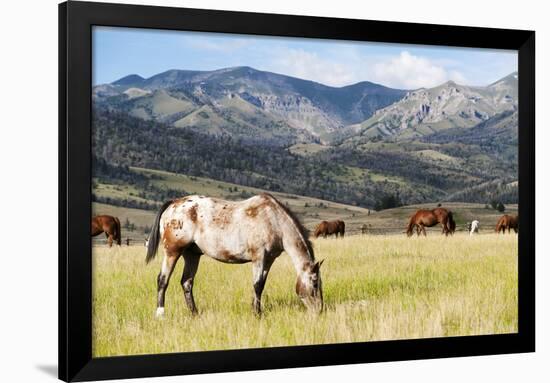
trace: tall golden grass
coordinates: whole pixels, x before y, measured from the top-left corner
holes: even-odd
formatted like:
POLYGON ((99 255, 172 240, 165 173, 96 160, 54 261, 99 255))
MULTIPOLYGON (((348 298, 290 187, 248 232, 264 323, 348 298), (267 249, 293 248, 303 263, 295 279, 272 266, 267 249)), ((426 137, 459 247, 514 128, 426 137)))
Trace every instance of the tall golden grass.
POLYGON ((183 265, 182 260, 178 263, 167 292, 165 319, 154 319, 156 296, 156 278, 162 258, 162 250, 154 263, 145 266, 145 247, 93 248, 93 353, 94 357, 141 354, 299 345, 517 332, 517 236, 488 234, 471 237, 461 234, 446 238, 436 233, 424 238, 407 238, 402 235, 370 236, 354 236, 343 239, 320 239, 313 242, 317 259, 326 259, 321 270, 326 311, 318 316, 305 311, 294 292, 296 274, 288 257, 284 252, 271 269, 263 296, 264 315, 259 319, 252 312, 251 265, 226 265, 203 256, 196 279, 194 293, 200 315, 192 318, 185 305, 179 282, 183 265))

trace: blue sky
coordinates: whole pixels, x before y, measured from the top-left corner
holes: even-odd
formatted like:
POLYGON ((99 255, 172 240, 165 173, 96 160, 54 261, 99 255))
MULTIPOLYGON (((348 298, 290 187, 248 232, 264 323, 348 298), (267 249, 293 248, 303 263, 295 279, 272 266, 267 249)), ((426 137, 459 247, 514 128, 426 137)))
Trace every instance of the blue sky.
POLYGON ((129 74, 138 74, 145 78, 170 69, 210 70, 238 66, 249 66, 254 68, 316 81, 331 86, 343 86, 362 81, 369 81, 396 88, 411 89, 436 86, 448 80, 467 85, 487 85, 517 70, 517 52, 512 51, 396 44, 386 44, 330 40, 191 32, 169 31, 108 27, 94 27, 92 36, 93 50, 93 84, 109 83, 129 74))

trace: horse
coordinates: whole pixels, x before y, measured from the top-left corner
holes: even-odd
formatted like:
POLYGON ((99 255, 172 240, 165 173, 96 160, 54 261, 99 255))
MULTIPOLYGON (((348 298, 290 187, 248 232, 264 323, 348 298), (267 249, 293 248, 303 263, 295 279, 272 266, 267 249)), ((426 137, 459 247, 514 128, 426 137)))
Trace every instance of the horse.
POLYGON ((469 232, 470 236, 474 235, 474 233, 478 233, 479 231, 479 226, 480 222, 477 220, 473 220, 469 225, 469 232))
POLYGON ((146 264, 155 258, 159 244, 162 240, 164 255, 161 268, 157 278, 157 300, 156 317, 164 316, 165 294, 172 273, 179 258, 183 257, 185 263, 181 280, 186 305, 193 315, 198 314, 193 295, 193 286, 200 259, 203 254, 223 263, 233 264, 252 263, 253 285, 253 308, 256 314, 261 315, 261 297, 270 268, 277 257, 284 251, 290 256, 297 275, 295 291, 306 307, 314 311, 321 312, 323 308, 322 284, 320 270, 323 261, 315 261, 313 248, 305 228, 291 211, 270 194, 264 193, 239 202, 193 195, 165 202, 158 211, 150 234, 147 249, 146 264))
POLYGON ((508 232, 509 233, 510 233, 510 229, 513 229, 516 234, 518 231, 519 226, 519 222, 518 215, 513 216, 511 215, 503 215, 498 221, 496 226, 495 231, 498 235, 502 230, 503 235, 505 232, 507 228, 508 232))
POLYGON ((442 234, 449 235, 454 233, 456 229, 456 224, 453 218, 453 213, 444 208, 439 207, 432 210, 421 209, 411 216, 409 223, 406 229, 406 233, 409 237, 413 235, 413 228, 416 227, 417 237, 422 233, 426 236, 426 232, 425 227, 432 227, 441 222, 442 228, 442 234))
POLYGON ((317 226, 314 232, 315 239, 322 235, 324 239, 325 238, 333 234, 338 238, 338 236, 344 237, 345 233, 345 222, 341 220, 336 220, 334 221, 321 221, 317 226))
POLYGON ((111 248, 114 240, 117 245, 121 246, 121 235, 120 222, 118 218, 113 216, 107 215, 100 215, 92 218, 91 223, 91 232, 92 238, 104 232, 108 240, 108 244, 111 248))

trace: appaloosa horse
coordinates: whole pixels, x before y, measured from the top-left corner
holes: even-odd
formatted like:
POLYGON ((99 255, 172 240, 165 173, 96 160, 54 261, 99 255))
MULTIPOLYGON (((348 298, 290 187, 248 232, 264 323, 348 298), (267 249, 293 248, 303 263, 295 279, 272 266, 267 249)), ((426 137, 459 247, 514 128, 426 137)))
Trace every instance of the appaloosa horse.
MULTIPOLYGON (((322 262, 315 262, 313 249, 304 228, 292 212, 272 196, 264 193, 243 201, 235 202, 195 195, 182 198, 164 203, 158 212, 148 242, 146 262, 150 262, 156 255, 158 246, 161 241, 164 253, 161 270, 157 279, 157 316, 164 316, 165 293, 174 267, 179 258, 183 257, 185 262, 181 282, 186 303, 192 313, 196 315, 197 311, 193 296, 193 283, 202 253, 223 263, 238 264, 252 262, 254 296, 253 307, 257 314, 261 314, 261 297, 269 270, 276 258, 284 251, 290 256, 297 274, 296 292, 306 306, 319 312, 323 309, 322 287, 320 269, 322 262)), ((220 293, 228 290, 220 286, 220 293)))
POLYGON ((406 232, 409 237, 413 235, 413 228, 416 227, 417 237, 422 233, 426 236, 426 232, 425 227, 432 227, 441 222, 442 228, 442 233, 446 235, 453 234, 456 229, 456 224, 453 218, 452 212, 451 212, 444 208, 439 207, 432 210, 421 209, 411 216, 406 232))
POLYGON ((510 233, 510 229, 513 229, 516 234, 518 231, 519 224, 518 215, 513 216, 511 215, 503 215, 498 221, 495 230, 498 235, 501 231, 504 235, 507 228, 508 232, 509 233, 510 233))
POLYGON ((322 235, 324 239, 325 238, 333 234, 338 238, 338 236, 344 237, 345 233, 345 225, 344 221, 340 220, 335 220, 333 221, 321 221, 317 226, 314 232, 315 239, 322 235))
POLYGON ((92 218, 91 223, 91 233, 92 237, 105 233, 108 239, 108 244, 111 248, 114 240, 120 247, 121 243, 121 234, 120 223, 119 218, 108 215, 100 215, 92 218))

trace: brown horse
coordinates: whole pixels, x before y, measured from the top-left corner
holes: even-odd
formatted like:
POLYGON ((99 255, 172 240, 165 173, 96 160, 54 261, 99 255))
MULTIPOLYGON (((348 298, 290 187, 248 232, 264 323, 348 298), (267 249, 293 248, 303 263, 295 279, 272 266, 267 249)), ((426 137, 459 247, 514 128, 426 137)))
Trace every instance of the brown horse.
POLYGON ((92 218, 91 225, 91 233, 92 237, 105 233, 108 239, 108 244, 111 248, 114 240, 120 247, 121 243, 121 234, 120 223, 119 218, 108 215, 100 215, 92 218))
POLYGON ((406 232, 409 237, 413 235, 413 230, 416 226, 417 237, 422 233, 426 236, 426 232, 425 227, 432 227, 440 223, 442 226, 442 234, 449 235, 454 233, 456 229, 456 224, 453 218, 453 214, 446 209, 438 207, 437 209, 429 210, 421 209, 411 216, 406 232))
MULTIPOLYGON (((312 245, 307 236, 307 231, 289 209, 269 194, 264 193, 240 202, 235 202, 195 195, 164 203, 157 214, 148 242, 146 262, 150 262, 155 256, 160 242, 164 250, 164 257, 157 281, 157 316, 163 316, 166 289, 177 261, 182 256, 185 262, 181 282, 186 303, 192 313, 196 315, 197 311, 193 296, 193 285, 200 258, 203 254, 221 262, 231 264, 252 263, 254 297, 252 306, 258 315, 261 311, 261 297, 269 271, 274 261, 284 250, 291 259, 297 273, 296 293, 307 307, 320 312, 323 307, 323 301, 320 271, 321 262, 315 261, 312 245)), ((218 286, 220 293, 227 293, 232 288, 223 285, 218 286)))
POLYGON ((345 231, 345 225, 344 221, 340 220, 333 221, 321 221, 317 226, 314 232, 315 239, 322 235, 324 239, 325 238, 333 234, 338 238, 338 236, 344 237, 345 231))
POLYGON ((498 221, 495 230, 497 234, 501 232, 504 234, 507 228, 509 234, 510 233, 510 229, 513 229, 516 234, 518 232, 519 224, 518 215, 513 216, 511 215, 503 215, 498 221))

